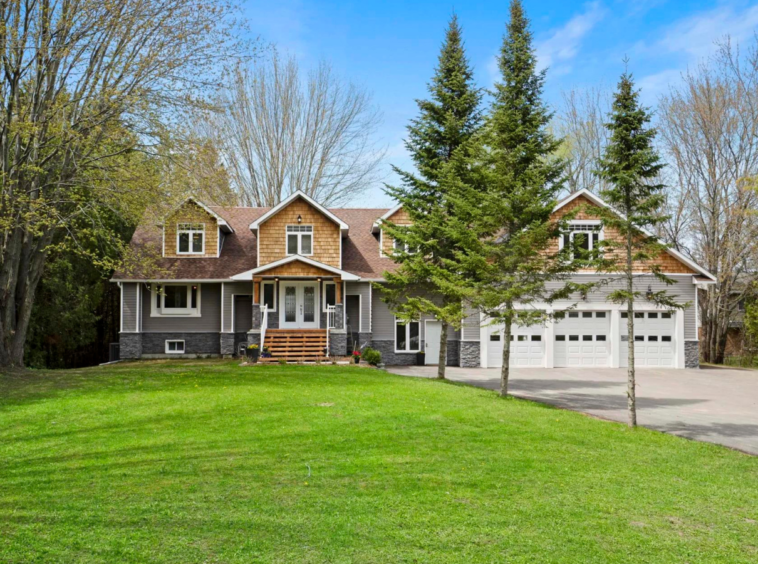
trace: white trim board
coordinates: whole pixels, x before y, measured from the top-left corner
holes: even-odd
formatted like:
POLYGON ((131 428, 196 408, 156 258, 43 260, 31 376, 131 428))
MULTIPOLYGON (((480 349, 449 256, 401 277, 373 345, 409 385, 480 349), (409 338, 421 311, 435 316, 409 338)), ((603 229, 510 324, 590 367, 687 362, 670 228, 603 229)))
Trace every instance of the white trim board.
MULTIPOLYGON (((263 266, 240 273, 231 277, 231 280, 244 281, 252 280, 253 276, 274 268, 287 264, 294 261, 299 261, 304 263, 324 270, 331 273, 339 275, 345 281, 359 281, 360 277, 332 266, 322 263, 301 255, 291 255, 282 259, 267 264, 263 266)), ((280 277, 285 279, 285 276, 280 277)))

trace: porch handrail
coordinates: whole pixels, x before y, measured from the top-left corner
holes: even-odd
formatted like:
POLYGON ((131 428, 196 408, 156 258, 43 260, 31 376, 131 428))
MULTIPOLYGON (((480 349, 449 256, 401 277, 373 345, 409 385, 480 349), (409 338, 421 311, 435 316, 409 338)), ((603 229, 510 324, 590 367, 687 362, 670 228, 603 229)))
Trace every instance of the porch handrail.
POLYGON ((336 306, 332 305, 327 305, 326 318, 327 323, 326 332, 326 356, 329 356, 330 350, 330 330, 335 328, 336 306))
POLYGON ((266 332, 268 323, 267 308, 267 304, 263 303, 260 307, 261 317, 260 336, 261 340, 260 347, 260 352, 262 355, 264 346, 266 332))

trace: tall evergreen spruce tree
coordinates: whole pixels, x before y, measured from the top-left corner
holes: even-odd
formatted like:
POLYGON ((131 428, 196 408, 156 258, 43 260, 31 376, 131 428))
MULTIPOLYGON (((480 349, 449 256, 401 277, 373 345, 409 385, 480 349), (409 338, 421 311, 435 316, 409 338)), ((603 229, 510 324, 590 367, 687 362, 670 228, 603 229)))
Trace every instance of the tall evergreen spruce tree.
POLYGON ((611 133, 609 144, 599 163, 598 175, 608 183, 601 195, 614 210, 600 209, 604 227, 619 234, 618 238, 607 238, 604 242, 605 264, 602 271, 622 274, 623 286, 612 290, 607 297, 611 302, 626 304, 628 339, 628 426, 636 427, 636 408, 634 338, 634 320, 635 302, 643 301, 671 309, 682 309, 689 304, 679 303, 664 290, 652 291, 647 281, 652 276, 670 286, 674 281, 663 274, 656 260, 667 247, 648 232, 668 219, 659 213, 663 208, 665 186, 656 181, 663 166, 653 146, 656 131, 649 126, 651 118, 647 110, 639 104, 639 92, 634 89, 632 77, 626 71, 621 77, 613 101, 609 123, 605 125, 611 133), (644 269, 637 268, 642 262, 644 269))
POLYGON ((447 354, 447 338, 449 327, 460 327, 464 317, 463 300, 466 292, 459 273, 450 270, 450 263, 460 247, 456 232, 449 229, 450 204, 446 196, 446 185, 460 181, 467 168, 450 165, 455 153, 470 141, 481 125, 481 91, 475 86, 471 67, 466 57, 458 20, 454 14, 449 24, 434 76, 428 87, 430 100, 418 100, 420 115, 410 123, 405 144, 415 163, 417 174, 394 169, 403 181, 400 187, 387 187, 386 192, 401 204, 411 223, 404 227, 387 220, 382 229, 394 242, 393 258, 400 266, 395 273, 385 272, 382 297, 395 311, 398 318, 407 322, 419 319, 422 314, 434 316, 442 325, 439 350, 438 377, 444 379, 447 354))
POLYGON ((493 104, 485 126, 477 157, 484 187, 484 194, 469 189, 456 192, 456 215, 474 214, 470 229, 466 261, 470 268, 477 263, 480 273, 473 302, 491 321, 504 326, 500 395, 508 396, 511 325, 531 325, 545 322, 549 314, 536 305, 569 298, 573 292, 584 292, 585 286, 566 280, 579 266, 579 261, 566 260, 570 249, 559 251, 557 241, 565 222, 550 220, 562 185, 563 163, 555 156, 561 142, 550 135, 549 124, 552 116, 541 98, 545 73, 536 69, 537 62, 528 21, 520 1, 512 0, 510 7, 510 18, 498 60, 501 77, 495 87, 493 104), (565 285, 550 283, 566 279, 565 285))

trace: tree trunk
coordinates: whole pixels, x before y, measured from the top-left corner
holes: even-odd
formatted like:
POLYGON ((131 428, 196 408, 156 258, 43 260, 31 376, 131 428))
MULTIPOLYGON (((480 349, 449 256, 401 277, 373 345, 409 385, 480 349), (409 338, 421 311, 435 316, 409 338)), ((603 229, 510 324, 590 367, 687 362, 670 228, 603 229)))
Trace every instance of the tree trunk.
POLYGON ((627 239, 627 269, 626 267, 628 297, 627 304, 628 353, 627 395, 628 397, 628 427, 635 428, 637 424, 636 403, 636 391, 634 342, 634 295, 632 263, 632 235, 630 230, 627 239))
POLYGON ((439 349, 439 354, 437 376, 438 379, 445 379, 447 352, 447 347, 448 323, 442 321, 439 349))
MULTIPOLYGON (((513 317, 511 315, 507 315, 504 320, 503 345, 503 349, 501 373, 500 397, 508 397, 509 378, 510 344, 512 329, 511 330, 513 317)), ((510 310, 512 310, 512 304, 507 304, 506 307, 510 310)))

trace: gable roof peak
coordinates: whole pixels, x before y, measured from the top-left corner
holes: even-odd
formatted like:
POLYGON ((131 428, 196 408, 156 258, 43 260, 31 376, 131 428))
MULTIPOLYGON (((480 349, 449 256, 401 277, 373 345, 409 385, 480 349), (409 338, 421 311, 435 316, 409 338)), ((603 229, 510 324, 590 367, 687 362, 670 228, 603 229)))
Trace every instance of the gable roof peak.
POLYGON ((339 225, 343 235, 346 235, 349 228, 347 224, 335 215, 328 209, 317 202, 301 190, 298 190, 272 208, 256 220, 251 223, 249 227, 252 230, 257 230, 259 226, 275 215, 291 203, 297 199, 302 199, 315 208, 332 221, 339 225))
POLYGON ((183 200, 180 204, 174 207, 170 212, 165 215, 163 219, 158 225, 163 227, 165 220, 188 203, 193 203, 202 209, 214 218, 223 230, 228 233, 234 233, 234 230, 230 224, 221 216, 210 207, 205 204, 194 196, 189 196, 183 200))

